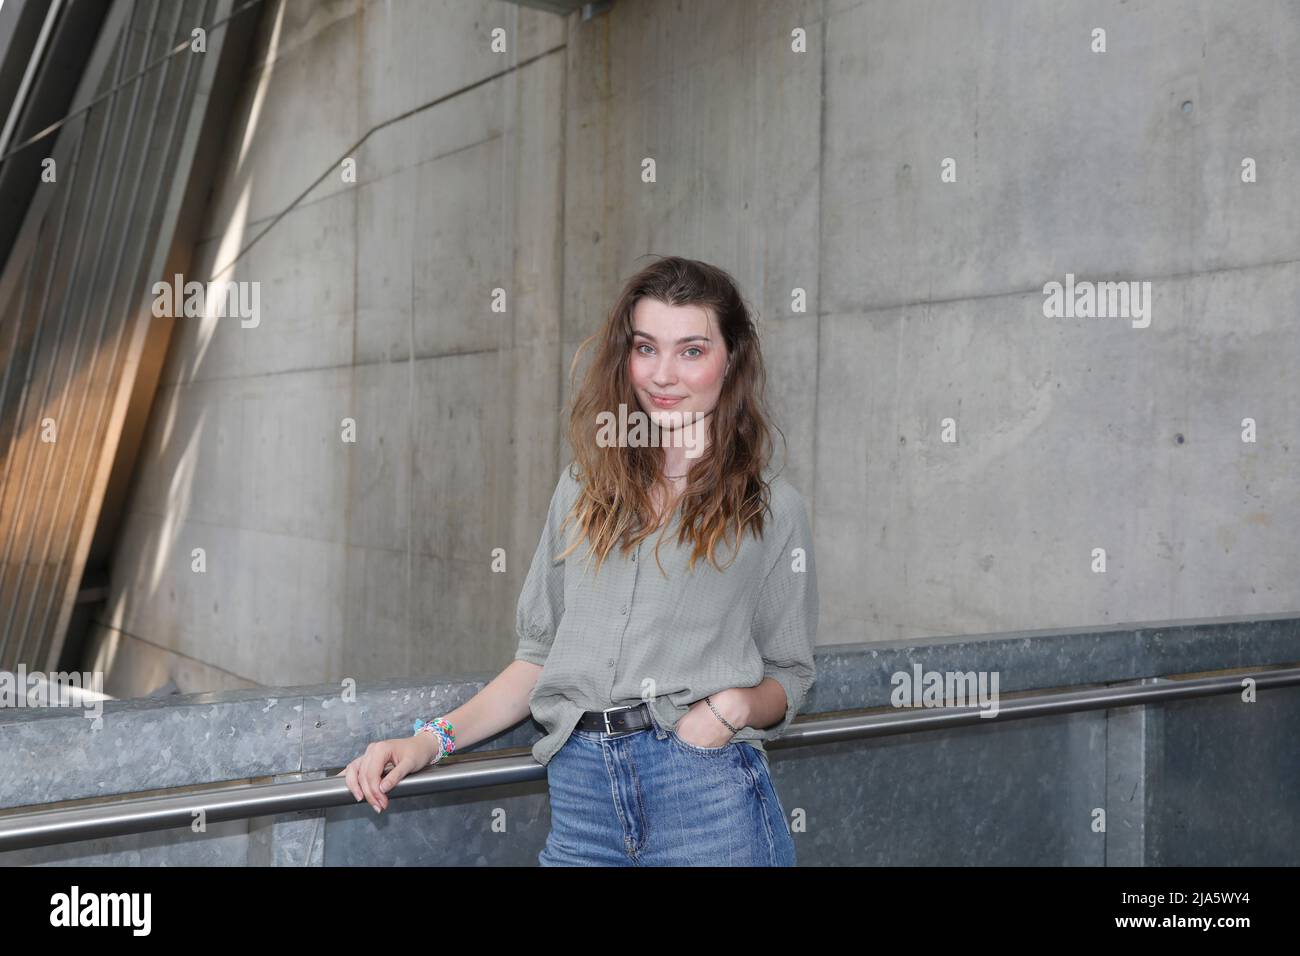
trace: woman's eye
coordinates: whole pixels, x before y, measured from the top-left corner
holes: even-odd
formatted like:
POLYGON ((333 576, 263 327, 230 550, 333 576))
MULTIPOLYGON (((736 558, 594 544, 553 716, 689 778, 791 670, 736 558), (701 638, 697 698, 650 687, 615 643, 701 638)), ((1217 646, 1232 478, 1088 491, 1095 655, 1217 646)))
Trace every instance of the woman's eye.
MULTIPOLYGON (((685 351, 690 352, 694 352, 702 354, 702 350, 697 347, 692 347, 685 351)), ((694 357, 696 356, 691 356, 694 357)))
POLYGON ((641 354, 650 354, 642 351, 642 349, 651 348, 648 344, 644 343, 637 346, 637 351, 641 354))

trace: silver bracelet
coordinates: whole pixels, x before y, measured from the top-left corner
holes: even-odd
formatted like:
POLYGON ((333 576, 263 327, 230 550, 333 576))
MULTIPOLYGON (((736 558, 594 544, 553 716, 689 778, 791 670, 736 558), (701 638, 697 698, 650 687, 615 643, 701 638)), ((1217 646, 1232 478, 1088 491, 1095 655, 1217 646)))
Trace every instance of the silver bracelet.
POLYGON ((733 726, 722 716, 714 705, 709 696, 706 696, 705 700, 717 718, 734 734, 739 733, 738 729, 733 726))

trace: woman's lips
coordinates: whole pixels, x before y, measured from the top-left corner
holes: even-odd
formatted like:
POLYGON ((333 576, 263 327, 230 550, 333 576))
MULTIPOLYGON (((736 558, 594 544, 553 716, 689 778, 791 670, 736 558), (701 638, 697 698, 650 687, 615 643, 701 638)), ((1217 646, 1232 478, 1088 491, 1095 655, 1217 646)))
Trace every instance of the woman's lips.
POLYGON ((683 397, 667 398, 662 398, 652 393, 651 396, 653 402, 657 407, 666 408, 671 408, 681 401, 683 397))

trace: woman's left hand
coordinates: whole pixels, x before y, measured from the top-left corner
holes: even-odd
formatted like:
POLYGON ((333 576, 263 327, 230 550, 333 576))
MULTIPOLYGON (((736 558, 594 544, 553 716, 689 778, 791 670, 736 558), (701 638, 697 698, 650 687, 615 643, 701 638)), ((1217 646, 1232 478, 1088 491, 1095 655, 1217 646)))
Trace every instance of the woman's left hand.
MULTIPOLYGON (((678 737, 686 743, 703 748, 720 748, 729 743, 734 735, 718 718, 709 706, 709 700, 702 698, 692 704, 687 713, 679 720, 674 729, 678 737)), ((730 688, 708 695, 714 706, 728 722, 738 730, 747 725, 747 688, 730 688)))

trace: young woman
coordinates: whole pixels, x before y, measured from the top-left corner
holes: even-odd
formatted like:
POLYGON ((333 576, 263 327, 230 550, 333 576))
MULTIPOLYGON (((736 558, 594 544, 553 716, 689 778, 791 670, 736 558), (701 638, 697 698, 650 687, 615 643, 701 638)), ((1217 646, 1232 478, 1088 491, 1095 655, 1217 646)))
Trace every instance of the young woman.
POLYGON ((795 852, 786 815, 773 786, 763 743, 787 730, 813 682, 818 601, 811 531, 803 498, 768 466, 772 444, 763 398, 765 375, 756 330, 732 279, 719 268, 670 256, 631 277, 602 329, 580 347, 596 344, 595 355, 575 400, 567 432, 575 460, 562 472, 516 610, 516 660, 471 700, 403 740, 377 741, 343 771, 355 797, 382 811, 393 783, 455 750, 486 739, 532 715, 547 731, 531 752, 547 768, 552 828, 538 861, 543 865, 795 865, 795 852))

